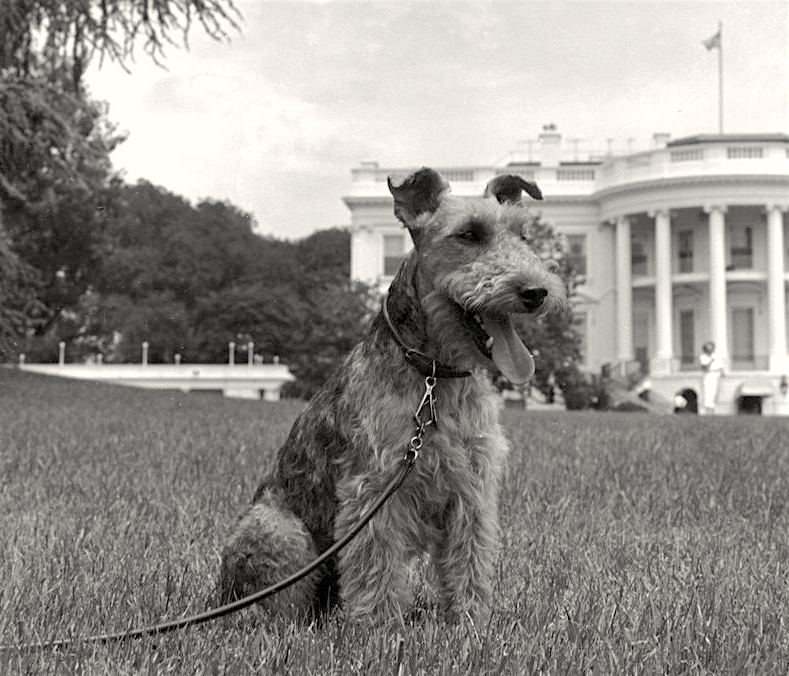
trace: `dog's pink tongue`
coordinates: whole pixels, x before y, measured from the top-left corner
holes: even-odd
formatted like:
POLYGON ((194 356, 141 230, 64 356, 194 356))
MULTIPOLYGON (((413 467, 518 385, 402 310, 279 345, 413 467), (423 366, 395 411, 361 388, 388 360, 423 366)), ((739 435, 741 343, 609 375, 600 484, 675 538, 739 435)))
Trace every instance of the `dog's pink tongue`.
POLYGON ((526 384, 534 374, 535 368, 534 360, 530 352, 520 339, 513 328, 509 317, 502 317, 484 316, 483 321, 486 333, 493 339, 492 351, 492 360, 505 377, 514 385, 526 384))

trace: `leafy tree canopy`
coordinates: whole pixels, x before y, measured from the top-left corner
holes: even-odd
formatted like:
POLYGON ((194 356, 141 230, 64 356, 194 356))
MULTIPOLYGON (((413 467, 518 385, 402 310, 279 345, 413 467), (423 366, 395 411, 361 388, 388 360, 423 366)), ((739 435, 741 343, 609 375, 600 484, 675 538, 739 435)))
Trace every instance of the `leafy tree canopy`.
POLYGON ((140 42, 147 55, 158 63, 163 59, 166 45, 175 45, 179 39, 187 46, 190 29, 197 23, 212 38, 223 40, 228 38, 227 30, 236 29, 241 16, 231 0, 76 0, 70 3, 59 0, 5 0, 0 6, 0 179, 0 199, 20 202, 28 206, 41 208, 43 203, 50 202, 62 184, 96 185, 86 173, 86 165, 99 169, 105 176, 109 168, 108 152, 122 139, 106 121, 106 110, 89 99, 84 91, 83 76, 93 58, 109 59, 126 68, 140 42))
MULTIPOLYGON (((2 332, 11 340, 32 330, 38 333, 49 331, 53 323, 66 321, 73 305, 90 288, 97 237, 102 227, 103 194, 112 178, 111 151, 125 139, 107 119, 107 105, 91 100, 83 85, 84 74, 92 59, 115 61, 126 68, 139 47, 158 64, 163 60, 167 45, 187 44, 190 31, 196 24, 213 39, 226 40, 229 32, 237 28, 241 17, 232 0, 1 0, 0 5, 0 221, 5 227, 6 247, 0 247, 0 286, 16 285, 15 298, 33 293, 38 301, 34 313, 30 303, 20 304, 32 312, 25 316, 17 306, 14 322, 4 321, 2 332), (7 276, 16 269, 14 280, 7 276)), ((8 291, 2 300, 4 316, 9 317, 8 291)))
MULTIPOLYGON (((575 387, 582 379, 578 366, 580 359, 580 337, 575 329, 572 304, 568 303, 563 309, 539 317, 521 316, 517 319, 517 328, 526 345, 533 350, 538 366, 533 385, 548 396, 555 385, 566 391, 575 387)), ((556 267, 556 272, 563 280, 570 296, 576 286, 576 274, 566 253, 563 240, 550 225, 536 218, 530 227, 529 244, 543 260, 551 260, 556 267)))
POLYGON ((54 360, 59 339, 67 342, 67 358, 72 362, 101 354, 105 362, 139 362, 142 342, 149 342, 149 362, 173 362, 177 353, 186 362, 226 362, 229 341, 236 342, 239 360, 246 360, 247 342, 253 342, 256 357, 270 361, 276 356, 289 364, 300 381, 290 394, 308 395, 318 387, 355 343, 361 339, 369 313, 370 297, 368 290, 349 281, 350 234, 339 229, 322 230, 301 241, 287 242, 254 234, 251 217, 229 203, 207 200, 193 206, 181 197, 143 180, 132 186, 115 181, 102 192, 101 225, 91 251, 93 267, 83 291, 70 302, 57 324, 30 337, 20 350, 27 353, 29 362, 54 360))
POLYGON ((85 71, 92 58, 110 59, 125 67, 141 41, 144 53, 160 64, 165 55, 165 48, 180 41, 187 47, 190 29, 197 23, 212 39, 228 40, 228 30, 237 29, 241 16, 232 0, 71 0, 6 0, 0 7, 0 71, 7 71, 23 78, 42 75, 49 76, 59 81, 68 81, 75 94, 79 95, 85 71))
POLYGON ((20 338, 29 327, 41 323, 44 307, 38 297, 40 282, 35 270, 19 258, 11 247, 10 238, 0 222, 0 362, 19 350, 20 338))

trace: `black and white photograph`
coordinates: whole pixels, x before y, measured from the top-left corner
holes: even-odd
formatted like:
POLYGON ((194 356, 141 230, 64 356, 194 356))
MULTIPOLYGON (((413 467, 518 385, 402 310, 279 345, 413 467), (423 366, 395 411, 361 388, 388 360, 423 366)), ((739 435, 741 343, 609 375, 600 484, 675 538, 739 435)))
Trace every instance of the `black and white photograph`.
POLYGON ((0 675, 448 675, 788 674, 789 665, 789 2, 773 0, 0 0, 0 675))

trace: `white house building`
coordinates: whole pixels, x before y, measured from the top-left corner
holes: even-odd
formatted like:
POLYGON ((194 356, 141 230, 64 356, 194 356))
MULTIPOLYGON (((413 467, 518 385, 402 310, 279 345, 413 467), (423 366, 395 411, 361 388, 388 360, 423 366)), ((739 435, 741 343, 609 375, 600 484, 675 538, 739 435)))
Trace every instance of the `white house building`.
MULTIPOLYGON (((683 395, 693 409, 701 393, 699 356, 702 344, 711 339, 725 368, 718 394, 716 413, 759 412, 766 414, 789 414, 789 384, 787 284, 789 280, 789 134, 746 134, 702 135, 672 140, 665 134, 655 134, 653 148, 642 152, 608 153, 579 160, 552 125, 547 125, 528 151, 513 153, 499 166, 435 167, 450 183, 455 195, 480 196, 490 178, 502 173, 516 173, 538 183, 546 199, 531 204, 531 210, 562 234, 583 278, 574 301, 584 348, 584 368, 593 373, 609 367, 620 373, 639 371, 648 376, 653 390, 667 398, 683 395)), ((344 201, 351 213, 352 246, 351 273, 354 278, 386 287, 410 244, 407 233, 394 217, 386 180, 388 174, 408 172, 412 168, 382 167, 372 161, 353 169, 350 190, 344 201)))

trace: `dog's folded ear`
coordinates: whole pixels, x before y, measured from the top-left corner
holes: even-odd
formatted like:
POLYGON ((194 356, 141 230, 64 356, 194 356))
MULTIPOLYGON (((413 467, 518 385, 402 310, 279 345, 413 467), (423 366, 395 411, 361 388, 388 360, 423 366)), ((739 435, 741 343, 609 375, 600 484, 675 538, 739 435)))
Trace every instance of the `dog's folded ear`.
POLYGON ((484 197, 494 196, 500 204, 511 203, 516 204, 521 201, 522 193, 524 191, 533 198, 537 200, 542 200, 543 196, 540 189, 535 183, 528 181, 517 175, 504 174, 492 179, 487 185, 484 193, 484 197))
POLYGON ((394 199, 394 214, 409 230, 416 245, 418 238, 418 229, 417 219, 421 214, 434 212, 438 209, 441 197, 449 189, 449 185, 438 173, 431 169, 423 168, 399 180, 394 176, 388 177, 388 187, 394 199))

